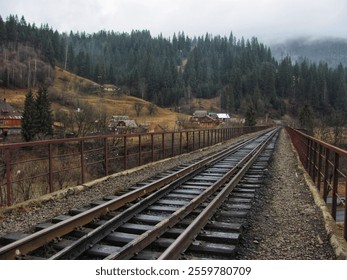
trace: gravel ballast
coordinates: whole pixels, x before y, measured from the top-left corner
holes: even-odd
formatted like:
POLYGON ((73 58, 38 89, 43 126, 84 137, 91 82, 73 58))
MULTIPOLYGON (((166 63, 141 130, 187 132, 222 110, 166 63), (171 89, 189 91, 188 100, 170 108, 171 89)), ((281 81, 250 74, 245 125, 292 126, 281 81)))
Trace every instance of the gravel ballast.
POLYGON ((264 186, 259 193, 254 206, 251 211, 250 220, 247 222, 243 236, 243 245, 238 255, 238 259, 295 260, 310 260, 335 259, 336 257, 329 240, 321 210, 316 205, 312 194, 306 183, 303 172, 299 165, 297 158, 293 150, 288 136, 284 129, 281 130, 269 168, 269 174, 264 182, 264 186))
MULTIPOLYGON (((330 237, 326 232, 323 216, 320 209, 315 203, 311 192, 305 181, 304 172, 299 167, 297 158, 292 149, 290 141, 284 129, 282 129, 276 145, 275 151, 269 166, 269 174, 264 183, 264 187, 259 191, 250 215, 250 220, 246 225, 243 233, 242 246, 238 253, 237 259, 337 259, 330 242, 330 237)), ((105 196, 112 195, 152 176, 186 162, 205 156, 246 137, 242 136, 229 141, 223 144, 193 152, 189 154, 155 163, 139 168, 130 170, 91 182, 87 184, 48 195, 41 199, 25 203, 6 209, 0 209, 0 237, 12 231, 28 231, 35 225, 46 221, 58 215, 66 213, 69 209, 82 207, 105 196)))

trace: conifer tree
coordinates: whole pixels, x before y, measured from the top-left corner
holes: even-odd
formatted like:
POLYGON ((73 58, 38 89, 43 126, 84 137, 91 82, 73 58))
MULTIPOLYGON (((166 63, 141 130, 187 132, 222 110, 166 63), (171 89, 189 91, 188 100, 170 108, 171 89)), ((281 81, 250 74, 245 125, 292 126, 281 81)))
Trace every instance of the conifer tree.
POLYGON ((22 117, 22 127, 21 131, 23 139, 26 141, 32 141, 35 136, 35 126, 34 122, 36 113, 36 109, 35 102, 32 91, 30 89, 27 94, 25 100, 24 109, 22 117))
POLYGON ((245 122, 245 126, 255 126, 256 124, 256 122, 255 111, 254 106, 252 102, 250 103, 249 103, 246 113, 245 122))
POLYGON ((38 90, 38 94, 35 100, 35 121, 34 119, 35 125, 35 129, 36 135, 40 137, 41 138, 49 135, 53 135, 52 122, 52 115, 50 107, 50 103, 48 99, 47 89, 42 88, 38 90))
POLYGON ((26 96, 24 107, 24 110, 22 118, 22 136, 25 141, 32 141, 37 137, 41 139, 47 136, 53 135, 52 122, 52 115, 50 107, 50 103, 48 99, 47 90, 45 89, 39 89, 36 99, 30 89, 26 96))
POLYGON ((6 31, 4 22, 1 16, 0 17, 0 45, 1 45, 5 42, 6 36, 6 31))
POLYGON ((305 129, 306 131, 309 135, 313 135, 313 119, 314 119, 312 107, 310 105, 306 104, 305 104, 302 108, 299 114, 299 121, 302 129, 305 129))

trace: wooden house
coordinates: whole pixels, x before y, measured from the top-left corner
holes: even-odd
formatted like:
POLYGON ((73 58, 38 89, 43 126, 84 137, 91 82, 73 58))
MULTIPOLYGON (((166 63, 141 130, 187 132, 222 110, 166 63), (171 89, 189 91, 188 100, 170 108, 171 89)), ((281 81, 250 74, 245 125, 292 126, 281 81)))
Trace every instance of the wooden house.
POLYGON ((22 117, 20 113, 15 110, 11 105, 6 102, 6 99, 2 99, 4 100, 0 100, 0 133, 1 133, 3 137, 5 137, 9 134, 11 134, 20 133, 21 129, 21 121, 22 117))
POLYGON ((103 90, 107 92, 112 92, 114 93, 118 91, 119 89, 118 87, 112 84, 106 84, 102 85, 103 90))
POLYGON ((124 133, 129 131, 131 132, 135 131, 138 127, 138 126, 134 120, 132 120, 127 116, 112 116, 108 126, 110 131, 111 130, 115 132, 122 133, 124 133))
POLYGON ((216 127, 219 123, 218 120, 208 115, 207 111, 195 111, 195 112, 191 118, 190 117, 190 122, 194 127, 205 128, 212 128, 216 127))
POLYGON ((219 121, 221 122, 225 122, 230 120, 230 118, 229 114, 225 113, 218 113, 216 114, 219 121))

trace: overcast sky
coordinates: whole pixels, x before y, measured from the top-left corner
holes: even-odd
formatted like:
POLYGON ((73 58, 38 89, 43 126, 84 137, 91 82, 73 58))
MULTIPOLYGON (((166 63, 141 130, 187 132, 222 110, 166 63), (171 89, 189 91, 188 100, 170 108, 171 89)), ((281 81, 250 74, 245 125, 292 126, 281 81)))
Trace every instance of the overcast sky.
POLYGON ((77 0, 0 0, 0 14, 4 20, 11 14, 22 16, 23 14, 28 23, 34 23, 38 26, 46 23, 55 30, 62 32, 77 31, 91 33, 103 30, 112 30, 122 32, 131 32, 131 30, 149 30, 154 37, 161 33, 166 37, 172 37, 173 33, 183 31, 190 36, 199 36, 208 33, 214 35, 229 36, 231 30, 237 38, 245 37, 246 38, 257 37, 260 41, 268 44, 297 36, 316 37, 336 37, 347 38, 347 0, 78 0, 77 0))

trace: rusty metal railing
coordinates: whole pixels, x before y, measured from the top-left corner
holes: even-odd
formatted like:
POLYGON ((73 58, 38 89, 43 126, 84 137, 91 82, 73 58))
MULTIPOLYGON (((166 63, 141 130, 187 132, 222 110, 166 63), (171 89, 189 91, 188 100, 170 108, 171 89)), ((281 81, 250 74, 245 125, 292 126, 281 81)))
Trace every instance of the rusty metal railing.
POLYGON ((346 204, 347 198, 347 151, 341 149, 337 147, 309 136, 297 130, 287 127, 287 131, 291 138, 292 142, 298 153, 300 160, 314 182, 317 188, 330 210, 332 216, 336 222, 343 223, 344 231, 344 237, 347 241, 347 208, 346 204))
POLYGON ((22 143, 0 145, 0 207, 7 206, 30 199, 65 188, 78 185, 111 174, 152 162, 189 152, 219 143, 244 134, 261 130, 268 127, 235 127, 215 129, 206 129, 174 132, 112 135, 94 136, 79 138, 60 139, 22 143))

